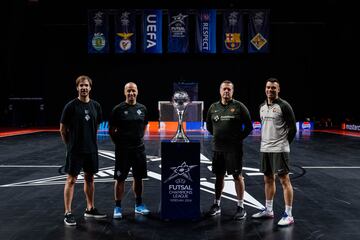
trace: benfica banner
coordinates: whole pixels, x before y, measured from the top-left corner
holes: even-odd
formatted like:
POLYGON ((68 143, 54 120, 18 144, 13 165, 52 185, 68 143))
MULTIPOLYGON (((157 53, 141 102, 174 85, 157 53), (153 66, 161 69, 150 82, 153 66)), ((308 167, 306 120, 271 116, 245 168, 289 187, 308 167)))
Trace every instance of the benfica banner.
POLYGON ((253 10, 249 13, 248 40, 248 52, 251 53, 267 53, 269 50, 269 37, 270 15, 270 11, 267 9, 264 9, 260 10, 253 10))
POLYGON ((108 16, 105 11, 99 10, 88 10, 88 53, 107 53, 109 52, 108 27, 108 16))
POLYGON ((205 53, 216 53, 216 12, 215 8, 210 10, 201 10, 197 13, 196 22, 196 49, 198 52, 205 53))
POLYGON ((187 53, 189 50, 189 15, 187 11, 185 10, 170 10, 169 8, 168 15, 168 52, 171 53, 187 53))
POLYGON ((142 23, 143 37, 142 48, 144 53, 162 53, 162 10, 144 10, 143 13, 143 19, 142 23))
POLYGON ((243 15, 241 11, 237 10, 228 10, 224 12, 223 19, 223 37, 222 52, 225 53, 241 53, 244 51, 243 36, 243 15))
POLYGON ((132 53, 136 52, 136 28, 135 15, 134 11, 130 10, 119 10, 115 16, 115 53, 132 53))

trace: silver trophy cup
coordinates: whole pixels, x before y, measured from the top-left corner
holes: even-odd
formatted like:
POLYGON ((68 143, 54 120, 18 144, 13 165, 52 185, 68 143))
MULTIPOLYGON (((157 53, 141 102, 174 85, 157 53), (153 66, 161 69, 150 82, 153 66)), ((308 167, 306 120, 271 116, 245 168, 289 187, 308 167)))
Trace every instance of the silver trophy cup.
POLYGON ((187 93, 183 91, 178 91, 173 94, 172 104, 173 106, 176 110, 178 118, 178 125, 177 130, 175 135, 172 139, 171 142, 184 142, 188 143, 189 141, 188 137, 186 136, 182 125, 183 121, 184 113, 188 104, 190 103, 190 99, 187 93))

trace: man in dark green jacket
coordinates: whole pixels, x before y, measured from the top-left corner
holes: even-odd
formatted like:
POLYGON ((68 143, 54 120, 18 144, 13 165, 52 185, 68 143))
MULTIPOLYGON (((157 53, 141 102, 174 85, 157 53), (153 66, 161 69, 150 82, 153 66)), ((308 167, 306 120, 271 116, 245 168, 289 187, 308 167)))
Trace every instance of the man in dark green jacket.
POLYGON ((237 100, 233 99, 234 86, 232 82, 227 79, 220 84, 220 90, 221 100, 212 104, 208 110, 206 122, 208 131, 213 135, 213 148, 212 171, 216 176, 215 189, 215 198, 214 203, 210 209, 209 214, 213 216, 220 214, 221 210, 220 205, 220 200, 224 185, 224 178, 226 173, 233 176, 235 183, 235 188, 238 200, 237 209, 233 219, 240 220, 246 218, 246 212, 244 208, 244 196, 245 186, 242 174, 243 161, 242 160, 243 153, 242 148, 242 142, 244 138, 246 138, 253 129, 249 112, 245 105, 237 100))

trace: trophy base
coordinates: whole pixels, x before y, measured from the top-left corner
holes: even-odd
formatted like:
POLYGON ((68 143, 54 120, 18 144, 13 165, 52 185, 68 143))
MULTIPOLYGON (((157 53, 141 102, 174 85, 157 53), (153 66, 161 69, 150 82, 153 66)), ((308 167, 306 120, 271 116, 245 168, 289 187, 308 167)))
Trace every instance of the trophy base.
POLYGON ((190 141, 186 136, 180 133, 181 134, 177 134, 172 138, 171 142, 176 142, 185 143, 189 143, 190 141))

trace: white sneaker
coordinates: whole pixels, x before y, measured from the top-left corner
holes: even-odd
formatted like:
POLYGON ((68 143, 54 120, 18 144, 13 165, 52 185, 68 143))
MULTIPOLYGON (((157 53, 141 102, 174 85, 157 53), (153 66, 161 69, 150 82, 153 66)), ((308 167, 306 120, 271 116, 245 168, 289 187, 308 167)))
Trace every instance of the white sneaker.
POLYGON ((288 226, 292 224, 294 224, 294 218, 289 216, 285 213, 284 213, 282 217, 278 223, 279 226, 288 226))
POLYGON ((266 208, 262 210, 262 211, 252 215, 252 218, 257 219, 263 219, 274 218, 274 212, 272 211, 268 211, 266 208))

